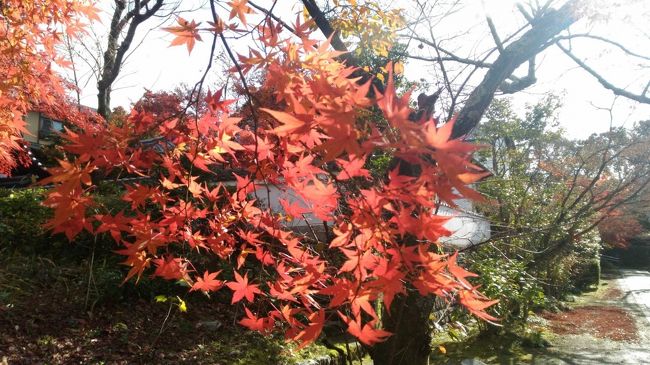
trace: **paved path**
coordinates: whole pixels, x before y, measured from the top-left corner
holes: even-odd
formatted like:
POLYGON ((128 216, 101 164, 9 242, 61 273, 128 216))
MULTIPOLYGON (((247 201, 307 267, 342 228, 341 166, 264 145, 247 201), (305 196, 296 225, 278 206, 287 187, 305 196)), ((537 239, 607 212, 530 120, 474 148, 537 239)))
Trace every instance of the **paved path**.
POLYGON ((631 342, 623 342, 597 338, 589 334, 579 335, 566 335, 554 341, 555 346, 551 348, 549 353, 537 357, 533 360, 533 364, 547 365, 591 365, 600 364, 604 365, 615 364, 637 365, 650 364, 650 275, 649 271, 629 270, 621 270, 609 284, 618 287, 622 293, 622 298, 613 300, 598 300, 585 302, 584 305, 603 305, 620 307, 627 311, 634 319, 638 330, 638 340, 631 342))
MULTIPOLYGON (((650 326, 650 274, 648 271, 632 270, 621 270, 621 277, 616 280, 616 283, 625 294, 624 299, 629 306, 636 306, 640 316, 644 316, 647 322, 646 325, 650 326)), ((650 359, 647 360, 650 364, 650 359)))

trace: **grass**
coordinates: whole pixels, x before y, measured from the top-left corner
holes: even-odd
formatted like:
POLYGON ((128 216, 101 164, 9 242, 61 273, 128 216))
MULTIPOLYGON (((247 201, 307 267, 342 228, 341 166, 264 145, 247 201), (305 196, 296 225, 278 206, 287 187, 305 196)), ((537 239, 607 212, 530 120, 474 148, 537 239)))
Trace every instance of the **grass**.
POLYGON ((0 334, 0 351, 10 363, 43 363, 58 364, 77 363, 100 364, 130 364, 147 363, 176 364, 180 363, 236 365, 259 364, 296 364, 302 361, 327 356, 336 357, 337 353, 320 344, 314 344, 300 351, 279 336, 264 336, 247 330, 236 324, 241 311, 217 296, 209 299, 199 293, 187 294, 187 289, 170 283, 144 278, 138 287, 128 283, 120 286, 123 276, 122 269, 110 261, 97 260, 90 277, 88 261, 54 261, 49 258, 16 254, 0 255, 0 334), (182 313, 168 303, 157 303, 153 298, 158 294, 181 296, 187 302, 188 312, 182 313), (202 326, 205 322, 213 325, 202 326))

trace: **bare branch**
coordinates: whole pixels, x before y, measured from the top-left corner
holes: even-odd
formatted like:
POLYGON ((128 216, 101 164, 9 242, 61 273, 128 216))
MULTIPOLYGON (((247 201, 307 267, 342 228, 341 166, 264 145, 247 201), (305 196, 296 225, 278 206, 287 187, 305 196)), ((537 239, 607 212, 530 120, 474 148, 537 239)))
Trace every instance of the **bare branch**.
POLYGON ((488 16, 486 16, 486 20, 489 27, 490 31, 498 50, 502 53, 504 51, 504 47, 498 34, 492 18, 488 16))
POLYGON ((585 38, 592 39, 604 42, 616 47, 621 50, 628 55, 650 61, 650 56, 646 56, 632 51, 618 42, 612 40, 607 38, 595 35, 587 34, 572 34, 568 35, 564 35, 554 38, 555 41, 565 40, 569 40, 577 38, 585 38))
POLYGON ((650 98, 645 96, 645 92, 642 94, 635 94, 626 90, 622 88, 617 87, 607 80, 595 70, 589 66, 582 60, 573 54, 568 48, 564 47, 561 43, 557 42, 556 45, 579 66, 584 70, 590 74, 604 87, 612 91, 616 95, 622 96, 635 101, 646 104, 650 104, 650 98))
MULTIPOLYGON (((471 65, 482 68, 490 68, 492 65, 489 63, 483 61, 457 57, 458 56, 449 56, 425 57, 414 55, 404 54, 406 57, 419 60, 435 62, 450 61, 456 62, 464 64, 471 65)), ((437 52, 441 51, 438 47, 437 52)))

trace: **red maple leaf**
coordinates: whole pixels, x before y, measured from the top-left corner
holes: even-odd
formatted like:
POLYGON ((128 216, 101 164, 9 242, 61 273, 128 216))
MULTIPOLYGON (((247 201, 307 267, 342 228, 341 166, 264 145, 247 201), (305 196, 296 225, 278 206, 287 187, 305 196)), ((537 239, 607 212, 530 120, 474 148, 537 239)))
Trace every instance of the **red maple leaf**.
POLYGON ((253 330, 264 333, 268 332, 269 330, 273 328, 275 321, 272 317, 259 318, 252 313, 249 309, 244 307, 247 317, 240 320, 239 324, 253 330))
POLYGON ((212 273, 205 271, 202 278, 200 277, 196 277, 196 281, 190 290, 192 291, 197 290, 201 290, 205 292, 215 291, 219 289, 223 286, 223 281, 217 280, 215 279, 219 275, 221 271, 219 271, 212 273))
POLYGON ((151 261, 156 265, 156 269, 153 275, 161 277, 167 280, 176 280, 181 279, 184 275, 185 269, 181 258, 176 258, 169 256, 165 258, 158 258, 151 261))
POLYGON ((310 322, 306 327, 297 333, 292 339, 299 342, 298 350, 303 348, 317 339, 322 331, 325 320, 325 313, 323 309, 320 310, 311 314, 310 314, 308 318, 310 322))
POLYGON ((371 322, 361 325, 361 319, 357 318, 353 320, 340 312, 337 312, 341 318, 348 326, 348 332, 357 338, 363 343, 370 346, 378 342, 384 341, 388 337, 392 335, 391 333, 383 330, 374 328, 371 322))
POLYGON ((302 215, 310 211, 302 206, 304 205, 297 201, 290 202, 285 199, 278 199, 281 205, 285 214, 292 219, 302 218, 302 215))
POLYGON ((354 177, 370 177, 370 174, 368 170, 363 168, 365 161, 365 156, 362 157, 350 156, 348 161, 341 159, 336 160, 341 168, 341 172, 335 177, 340 181, 347 180, 354 177))
POLYGON ((224 113, 229 113, 229 105, 235 102, 235 100, 221 100, 222 95, 223 91, 223 88, 216 91, 213 95, 209 90, 205 100, 209 109, 213 114, 217 114, 218 110, 224 113))
POLYGON ((447 268, 450 273, 467 289, 471 289, 472 287, 470 283, 464 278, 469 277, 478 277, 478 275, 474 273, 468 271, 457 265, 457 252, 448 258, 447 264, 447 268))
POLYGON ((234 292, 231 304, 237 303, 245 297, 249 302, 253 302, 255 294, 263 294, 259 289, 257 284, 249 284, 247 276, 247 272, 243 277, 235 271, 234 273, 236 281, 227 283, 225 284, 234 292))

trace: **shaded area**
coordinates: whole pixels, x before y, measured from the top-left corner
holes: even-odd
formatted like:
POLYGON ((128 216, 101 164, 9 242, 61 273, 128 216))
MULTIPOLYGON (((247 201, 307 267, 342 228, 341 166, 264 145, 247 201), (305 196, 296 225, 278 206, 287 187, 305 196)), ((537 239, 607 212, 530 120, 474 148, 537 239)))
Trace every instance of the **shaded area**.
POLYGON ((0 249, 0 365, 5 360, 10 364, 220 364, 224 365, 267 364, 296 364, 307 359, 329 357, 336 358, 337 354, 321 345, 315 345, 299 352, 280 336, 263 336, 239 326, 236 321, 242 314, 235 308, 218 296, 208 298, 199 293, 187 293, 187 289, 173 284, 143 277, 138 287, 128 282, 120 287, 124 275, 114 263, 95 263, 90 299, 86 302, 88 287, 88 262, 60 262, 45 258, 3 254, 0 249), (182 298, 189 309, 183 314, 171 300, 160 304, 154 298, 160 294, 182 298))

